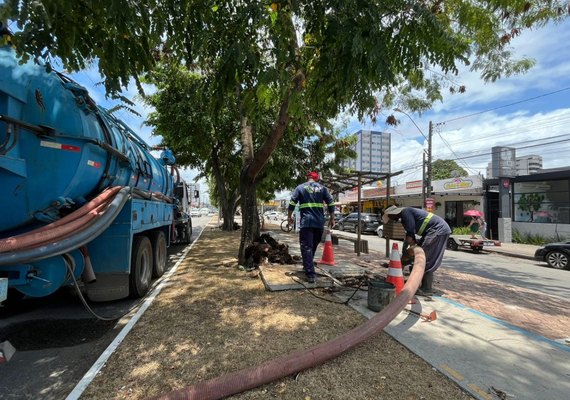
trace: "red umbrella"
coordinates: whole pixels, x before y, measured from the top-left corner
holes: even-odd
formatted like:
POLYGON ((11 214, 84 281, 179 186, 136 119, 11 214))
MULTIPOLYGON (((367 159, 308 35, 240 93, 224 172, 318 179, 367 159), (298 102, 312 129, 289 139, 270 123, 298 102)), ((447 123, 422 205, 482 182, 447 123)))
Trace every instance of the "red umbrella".
POLYGON ((465 212, 464 213, 465 216, 470 216, 479 217, 483 216, 483 213, 477 210, 471 209, 472 210, 468 210, 465 212))

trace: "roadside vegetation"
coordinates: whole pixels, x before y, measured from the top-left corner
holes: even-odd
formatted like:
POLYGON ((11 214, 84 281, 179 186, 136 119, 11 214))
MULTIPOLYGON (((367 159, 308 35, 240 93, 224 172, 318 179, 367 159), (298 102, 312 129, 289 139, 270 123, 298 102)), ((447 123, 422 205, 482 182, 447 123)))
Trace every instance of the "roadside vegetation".
POLYGON ((515 229, 512 232, 512 240, 514 243, 536 245, 543 245, 548 243, 559 242, 560 239, 553 237, 549 237, 543 236, 539 234, 526 233, 522 233, 515 229))

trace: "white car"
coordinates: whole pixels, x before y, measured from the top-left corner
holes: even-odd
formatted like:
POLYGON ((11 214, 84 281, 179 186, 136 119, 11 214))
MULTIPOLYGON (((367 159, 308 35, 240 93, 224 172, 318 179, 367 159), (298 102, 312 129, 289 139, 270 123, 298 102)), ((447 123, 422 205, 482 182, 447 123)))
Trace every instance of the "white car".
POLYGON ((376 230, 376 235, 377 233, 378 237, 383 237, 383 224, 380 224, 376 230))
POLYGON ((192 208, 190 211, 191 218, 192 217, 199 217, 200 215, 200 210, 196 208, 192 208))
POLYGON ((209 212, 209 209, 207 208, 201 208, 200 211, 200 215, 203 216, 208 216, 209 212))
POLYGON ((272 220, 279 221, 284 219, 287 217, 282 212, 276 211, 270 211, 265 213, 264 214, 265 218, 272 220))

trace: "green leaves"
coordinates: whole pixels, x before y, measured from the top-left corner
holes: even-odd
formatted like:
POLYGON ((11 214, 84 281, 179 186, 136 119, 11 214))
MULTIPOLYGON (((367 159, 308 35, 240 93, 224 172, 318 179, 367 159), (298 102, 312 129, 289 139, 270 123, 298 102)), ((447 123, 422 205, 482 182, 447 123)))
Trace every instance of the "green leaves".
POLYGON ((432 164, 432 180, 436 180, 447 179, 453 177, 453 173, 457 173, 457 176, 468 176, 468 172, 457 164, 454 160, 445 160, 437 159, 432 164))

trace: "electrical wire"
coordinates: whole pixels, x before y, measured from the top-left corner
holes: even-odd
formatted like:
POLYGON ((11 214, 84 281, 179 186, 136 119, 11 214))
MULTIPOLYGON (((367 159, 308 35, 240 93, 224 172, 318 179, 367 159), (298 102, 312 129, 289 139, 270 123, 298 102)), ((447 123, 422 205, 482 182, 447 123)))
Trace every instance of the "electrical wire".
POLYGON ((570 87, 566 87, 552 92, 546 93, 536 96, 518 101, 511 103, 499 106, 493 108, 462 116, 443 121, 436 123, 439 125, 445 124, 450 122, 464 119, 469 118, 473 116, 479 115, 493 111, 509 107, 526 102, 534 100, 555 94, 565 91, 570 90, 570 87))
MULTIPOLYGON (((487 138, 495 138, 498 134, 503 138, 514 135, 519 135, 526 132, 536 132, 537 128, 539 128, 543 130, 567 126, 570 121, 570 116, 564 118, 552 119, 545 123, 541 120, 531 123, 524 123, 508 128, 503 128, 492 131, 485 131, 490 134, 484 136, 478 135, 475 139, 470 139, 470 143, 484 142, 487 138)), ((459 140, 449 142, 452 144, 464 144, 464 139, 459 139, 459 140)), ((445 133, 458 133, 458 131, 448 131, 445 133)))

